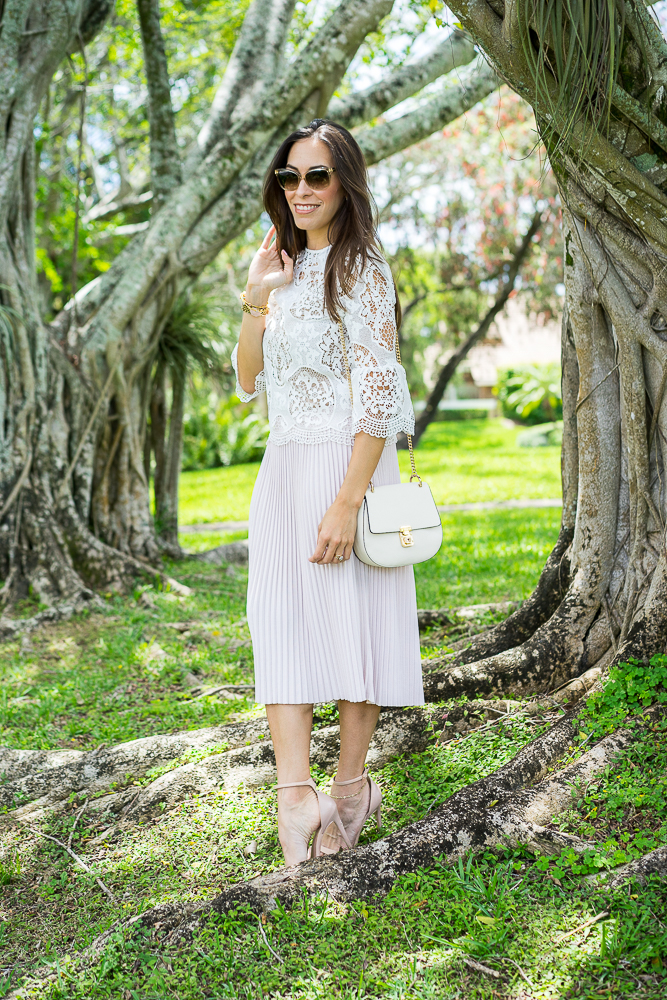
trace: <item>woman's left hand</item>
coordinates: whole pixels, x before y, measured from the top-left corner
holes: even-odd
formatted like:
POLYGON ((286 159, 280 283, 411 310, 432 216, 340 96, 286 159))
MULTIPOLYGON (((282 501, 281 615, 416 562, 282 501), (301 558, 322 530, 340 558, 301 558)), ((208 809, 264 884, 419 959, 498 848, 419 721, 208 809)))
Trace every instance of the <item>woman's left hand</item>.
POLYGON ((348 560, 352 554, 357 522, 358 506, 338 499, 328 509, 319 525, 317 545, 315 551, 308 561, 321 564, 338 563, 348 560))

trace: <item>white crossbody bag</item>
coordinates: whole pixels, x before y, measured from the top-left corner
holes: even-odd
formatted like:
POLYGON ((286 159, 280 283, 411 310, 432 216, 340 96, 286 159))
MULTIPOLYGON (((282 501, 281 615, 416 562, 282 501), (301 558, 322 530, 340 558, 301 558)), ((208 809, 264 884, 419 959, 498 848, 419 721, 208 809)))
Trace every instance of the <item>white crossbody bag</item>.
MULTIPOLYGON (((417 473, 411 435, 407 435, 412 475, 408 483, 375 487, 371 481, 358 513, 354 552, 361 561, 371 566, 390 568, 419 563, 432 558, 439 550, 442 543, 442 527, 439 515, 429 487, 417 473)), ((353 403, 353 390, 343 322, 339 322, 343 356, 349 387, 350 399, 353 403)), ((401 364, 400 348, 396 332, 396 360, 401 364)))

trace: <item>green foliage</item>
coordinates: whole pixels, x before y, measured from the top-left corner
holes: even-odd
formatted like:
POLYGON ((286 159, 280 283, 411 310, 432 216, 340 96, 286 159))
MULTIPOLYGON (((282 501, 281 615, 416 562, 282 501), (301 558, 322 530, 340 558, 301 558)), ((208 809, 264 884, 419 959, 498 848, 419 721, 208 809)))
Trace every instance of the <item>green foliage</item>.
POLYGON ((501 403, 503 415, 511 419, 520 420, 529 425, 562 420, 562 395, 560 366, 555 364, 528 366, 522 369, 508 369, 499 373, 498 381, 494 391, 501 403))
POLYGON ((555 422, 540 423, 521 433, 517 436, 517 446, 525 448, 544 447, 555 446, 559 447, 562 445, 563 431, 563 421, 553 421, 555 422))
POLYGON ((158 341, 157 362, 162 361, 168 369, 184 378, 189 369, 196 368, 203 374, 218 380, 225 375, 222 354, 230 345, 221 328, 219 311, 213 298, 196 286, 180 296, 175 303, 158 341))
POLYGON ((544 222, 523 265, 514 294, 520 297, 523 309, 546 320, 558 314, 562 306, 562 266, 557 194, 551 175, 542 175, 542 148, 536 149, 535 121, 529 105, 503 87, 443 131, 373 167, 371 173, 378 196, 387 246, 395 247, 390 257, 406 319, 401 331, 401 348, 413 396, 418 399, 428 394, 423 372, 433 366, 435 344, 444 352, 461 343, 479 323, 497 293, 507 271, 512 252, 528 228, 537 207, 544 212, 544 222))
POLYGON ((636 859, 667 843, 667 718, 663 716, 649 726, 627 721, 640 715, 652 704, 667 704, 667 656, 658 653, 647 664, 633 659, 612 668, 602 690, 590 696, 583 711, 578 717, 580 750, 624 726, 632 725, 634 739, 616 766, 606 768, 600 777, 586 784, 573 786, 573 808, 559 820, 559 826, 586 841, 595 841, 597 846, 578 851, 563 849, 558 857, 539 857, 534 866, 558 881, 596 873, 636 859))
POLYGON ((62 969, 41 994, 47 1000, 121 997, 124 990, 150 1000, 176 994, 182 1000, 204 996, 244 998, 248 982, 261 996, 297 1000, 326 1000, 331 997, 397 1000, 468 1000, 526 995, 525 979, 540 986, 529 994, 568 998, 657 998, 665 988, 665 972, 661 958, 667 948, 667 930, 661 919, 667 900, 664 883, 652 878, 645 887, 605 895, 575 887, 566 895, 532 875, 521 852, 490 853, 451 867, 441 863, 399 879, 384 900, 337 903, 325 889, 316 900, 305 899, 288 911, 282 905, 259 917, 243 906, 208 919, 196 932, 191 945, 162 952, 160 962, 147 930, 114 930, 94 966, 62 969), (493 983, 464 963, 467 958, 501 973, 493 983), (576 929, 605 911, 611 914, 585 932, 576 929), (556 948, 553 941, 566 937, 556 948))
POLYGON ((192 393, 189 411, 184 421, 183 458, 182 465, 184 470, 192 471, 259 461, 264 454, 269 434, 268 422, 249 406, 239 403, 236 397, 216 400, 214 394, 205 395, 192 393))
POLYGON ((592 694, 587 702, 585 711, 580 717, 582 726, 591 733, 594 740, 620 727, 629 716, 637 714, 653 703, 667 704, 667 656, 658 653, 646 663, 633 659, 612 668, 602 691, 592 694))
POLYGON ((4 858, 0 858, 0 886, 5 886, 20 878, 22 868, 21 861, 18 851, 14 850, 10 855, 4 858))

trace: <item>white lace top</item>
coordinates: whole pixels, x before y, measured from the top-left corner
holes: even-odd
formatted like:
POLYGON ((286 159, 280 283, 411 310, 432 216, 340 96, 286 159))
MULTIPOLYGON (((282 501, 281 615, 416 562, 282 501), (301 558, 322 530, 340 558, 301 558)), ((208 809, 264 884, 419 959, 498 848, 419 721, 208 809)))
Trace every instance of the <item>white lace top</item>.
POLYGON ((393 442, 397 433, 414 431, 414 415, 404 368, 398 364, 395 353, 395 291, 389 267, 385 260, 369 262, 349 297, 343 297, 345 337, 353 390, 352 408, 338 324, 331 320, 324 306, 324 269, 329 247, 317 251, 305 250, 296 258, 293 281, 269 294, 269 309, 263 341, 264 370, 257 375, 253 394, 246 393, 238 383, 237 344, 232 354, 232 363, 237 376, 236 392, 242 401, 248 401, 266 389, 271 440, 275 445, 291 441, 313 444, 330 440, 351 445, 358 431, 393 442))

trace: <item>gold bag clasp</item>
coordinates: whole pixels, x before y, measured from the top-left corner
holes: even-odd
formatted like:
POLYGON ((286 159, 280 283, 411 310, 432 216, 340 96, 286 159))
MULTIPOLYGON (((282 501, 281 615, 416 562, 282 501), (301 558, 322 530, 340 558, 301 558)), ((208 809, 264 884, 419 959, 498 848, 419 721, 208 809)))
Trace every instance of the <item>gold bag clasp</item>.
POLYGON ((401 545, 404 547, 410 547, 414 545, 414 541, 410 525, 405 525, 407 526, 402 526, 399 530, 399 534, 401 545))

